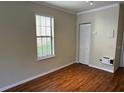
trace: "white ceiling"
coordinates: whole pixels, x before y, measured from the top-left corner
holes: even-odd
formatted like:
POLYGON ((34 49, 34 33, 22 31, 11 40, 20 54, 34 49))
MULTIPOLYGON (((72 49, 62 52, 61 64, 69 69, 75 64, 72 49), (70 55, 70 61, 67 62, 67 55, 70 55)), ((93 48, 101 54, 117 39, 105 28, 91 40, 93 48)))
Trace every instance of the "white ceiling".
POLYGON ((120 2, 114 1, 93 1, 93 5, 91 7, 90 2, 82 1, 43 1, 45 2, 41 1, 38 1, 37 3, 46 5, 50 7, 56 8, 72 13, 76 13, 88 10, 97 8, 110 5, 113 4, 118 3, 120 2))

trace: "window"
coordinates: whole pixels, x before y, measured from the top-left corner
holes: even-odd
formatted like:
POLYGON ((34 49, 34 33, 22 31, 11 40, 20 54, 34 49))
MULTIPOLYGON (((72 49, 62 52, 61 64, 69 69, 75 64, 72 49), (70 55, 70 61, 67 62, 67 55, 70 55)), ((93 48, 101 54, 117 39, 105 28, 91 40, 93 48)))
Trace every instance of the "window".
POLYGON ((36 30, 37 44, 37 56, 38 60, 40 60, 52 57, 54 56, 54 19, 52 17, 48 17, 39 15, 36 15, 36 30))

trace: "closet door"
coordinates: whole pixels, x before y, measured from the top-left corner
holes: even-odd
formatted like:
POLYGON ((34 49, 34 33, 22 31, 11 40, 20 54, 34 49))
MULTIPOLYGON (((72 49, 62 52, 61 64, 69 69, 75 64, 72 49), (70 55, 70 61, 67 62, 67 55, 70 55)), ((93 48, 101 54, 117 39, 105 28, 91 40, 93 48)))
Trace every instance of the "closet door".
POLYGON ((88 65, 90 60, 90 50, 91 36, 91 24, 81 24, 80 27, 80 32, 79 45, 79 61, 80 63, 88 65))

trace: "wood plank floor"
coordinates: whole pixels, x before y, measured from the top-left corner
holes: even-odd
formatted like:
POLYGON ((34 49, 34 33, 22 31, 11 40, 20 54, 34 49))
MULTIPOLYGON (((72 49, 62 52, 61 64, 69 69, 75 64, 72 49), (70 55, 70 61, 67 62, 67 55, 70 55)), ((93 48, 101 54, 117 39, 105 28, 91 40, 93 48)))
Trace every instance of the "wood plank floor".
POLYGON ((96 91, 94 92, 108 91, 106 92, 119 91, 124 91, 124 68, 119 68, 117 72, 114 74, 100 70, 93 68, 89 67, 85 65, 75 63, 69 66, 54 72, 44 76, 31 81, 16 87, 5 91, 8 92, 15 92, 13 91, 20 92, 32 92, 30 91, 37 92, 43 92, 41 91, 50 92, 64 92, 62 91, 69 92, 81 92, 85 91, 90 92, 96 91))

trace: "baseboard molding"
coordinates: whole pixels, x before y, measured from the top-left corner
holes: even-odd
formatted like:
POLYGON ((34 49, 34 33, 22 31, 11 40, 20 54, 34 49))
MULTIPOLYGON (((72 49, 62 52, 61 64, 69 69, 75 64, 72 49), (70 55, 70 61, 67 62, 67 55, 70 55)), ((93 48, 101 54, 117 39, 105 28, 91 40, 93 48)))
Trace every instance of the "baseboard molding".
POLYGON ((76 61, 76 63, 81 63, 78 61, 76 61))
POLYGON ((61 66, 57 68, 51 70, 47 72, 34 76, 26 79, 18 82, 14 84, 12 84, 8 86, 6 86, 2 88, 0 88, 0 92, 4 91, 11 88, 15 87, 22 84, 32 80, 45 75, 58 70, 70 65, 75 63, 76 62, 71 62, 71 63, 61 66))
POLYGON ((115 72, 112 70, 103 68, 93 65, 91 65, 91 64, 87 66, 95 68, 102 70, 113 73, 115 72))

